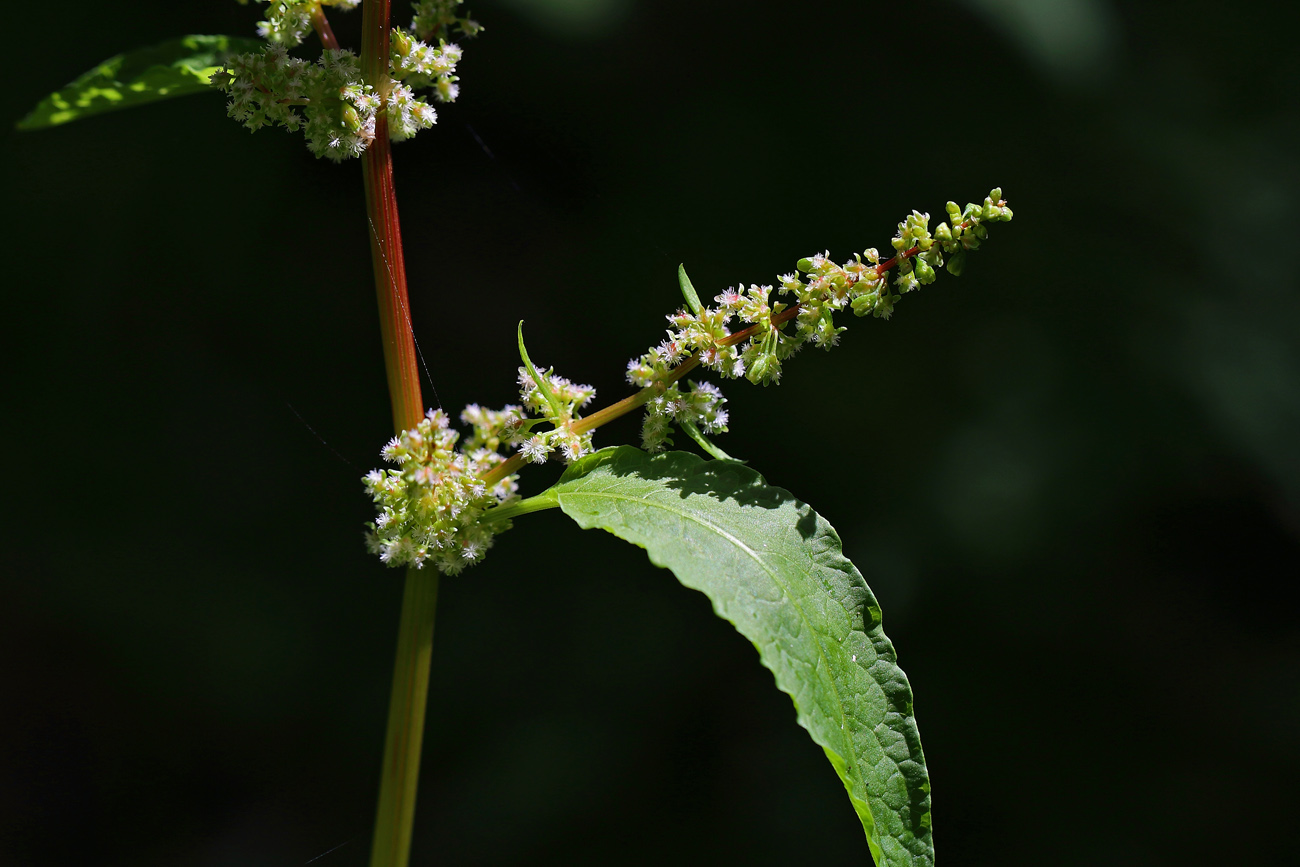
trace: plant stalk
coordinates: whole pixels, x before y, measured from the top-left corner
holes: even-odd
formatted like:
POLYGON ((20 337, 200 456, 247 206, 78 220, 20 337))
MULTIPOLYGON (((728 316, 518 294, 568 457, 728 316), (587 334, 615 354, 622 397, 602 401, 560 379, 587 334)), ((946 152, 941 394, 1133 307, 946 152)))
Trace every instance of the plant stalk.
POLYGON ((420 570, 408 568, 402 604, 379 794, 370 863, 371 867, 406 867, 410 854, 427 699, 433 635, 440 575, 435 568, 420 570))
MULTIPOLYGON (((409 860, 421 754, 439 577, 436 569, 420 570, 412 568, 406 572, 370 867, 406 867, 409 860)), ((395 432, 414 428, 422 417, 423 407, 412 328, 386 112, 381 106, 376 122, 375 139, 362 155, 364 186, 384 356, 395 432)), ((385 102, 392 84, 388 72, 390 0, 364 0, 361 62, 363 76, 385 102)))
MULTIPOLYGON (((651 385, 634 394, 578 420, 572 426, 573 433, 582 433, 599 427, 637 409, 658 393, 661 387, 651 385)), ((527 461, 522 453, 517 453, 481 477, 484 484, 493 485, 522 468, 527 461)), ((876 276, 882 276, 902 261, 921 252, 919 247, 914 246, 875 266, 876 276)), ((760 325, 754 324, 717 341, 719 345, 732 346, 742 343, 759 332, 760 325)), ((675 382, 699 365, 700 360, 698 354, 687 358, 665 378, 668 383, 675 382)), ((778 326, 795 318, 802 308, 798 302, 771 316, 771 325, 778 326)), ((967 219, 953 228, 965 228, 971 224, 967 219)), ((1005 199, 996 203, 1001 206, 1006 204, 1005 199)))

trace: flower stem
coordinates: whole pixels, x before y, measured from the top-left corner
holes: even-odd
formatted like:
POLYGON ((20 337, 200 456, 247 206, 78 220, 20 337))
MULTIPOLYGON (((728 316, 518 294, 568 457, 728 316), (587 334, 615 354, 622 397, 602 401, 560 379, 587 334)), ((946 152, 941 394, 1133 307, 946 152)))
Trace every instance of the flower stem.
MULTIPOLYGON (((411 569, 406 573, 370 867, 404 867, 408 864, 419 772, 439 575, 435 569, 411 569)), ((385 364, 396 433, 414 427, 422 417, 423 407, 411 321, 386 112, 381 108, 377 116, 374 140, 362 155, 364 186, 385 364)), ((362 62, 363 77, 385 101, 391 85, 388 68, 390 0, 364 0, 362 62)), ((334 39, 322 14, 312 20, 324 44, 334 39)))
POLYGON ((338 50, 340 46, 336 38, 319 2, 313 6, 309 16, 312 26, 325 49, 338 50))
MULTIPOLYGON (((642 406, 658 392, 659 386, 651 385, 634 394, 576 421, 572 427, 573 433, 582 433, 597 428, 642 406)), ((483 482, 490 487, 522 468, 526 461, 522 453, 517 453, 481 477, 483 482)), ((762 326, 755 324, 718 340, 718 345, 731 346, 738 345, 758 333, 762 326)), ((912 247, 877 265, 874 270, 879 278, 900 262, 921 252, 919 247, 912 247)), ((666 385, 675 382, 700 364, 699 355, 692 355, 670 373, 665 381, 666 385)), ((771 316, 771 324, 777 326, 794 319, 801 309, 801 304, 795 303, 771 316)), ((970 221, 965 221, 956 227, 963 228, 969 225, 970 221)), ((1000 200, 999 205, 1006 204, 1000 200)))

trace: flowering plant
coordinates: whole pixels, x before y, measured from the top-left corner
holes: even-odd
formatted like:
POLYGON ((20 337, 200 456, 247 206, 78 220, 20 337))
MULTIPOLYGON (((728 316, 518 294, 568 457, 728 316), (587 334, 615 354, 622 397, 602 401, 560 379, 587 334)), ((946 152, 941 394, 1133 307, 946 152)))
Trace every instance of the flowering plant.
POLYGON ((765 386, 779 383, 786 362, 804 346, 832 349, 846 329, 835 317, 845 312, 889 320, 902 296, 934 282, 941 268, 958 276, 993 224, 1013 218, 1000 189, 963 207, 948 202, 947 219, 931 230, 929 214, 913 211, 898 224, 888 257, 871 247, 839 264, 826 252, 801 259, 772 284, 737 284, 703 302, 683 267, 677 272, 683 305, 668 315, 666 338, 627 363, 626 379, 636 392, 585 415, 596 391, 533 363, 518 331, 518 403, 493 410, 472 403, 458 415, 469 432, 462 438, 443 408, 424 409, 416 368, 390 146, 436 124, 436 105, 457 99, 461 45, 447 40, 476 36, 482 26, 459 13, 462 0, 417 0, 408 26, 392 27, 390 0, 365 0, 360 54, 340 47, 325 12, 354 8, 359 0, 269 0, 256 30, 262 41, 220 36, 191 36, 106 62, 44 101, 20 126, 37 128, 167 97, 216 89, 226 95, 228 115, 253 131, 273 125, 304 134, 311 153, 336 162, 361 158, 395 434, 380 453, 392 467, 367 473, 362 482, 377 506, 365 542, 385 565, 408 567, 371 864, 404 865, 408 861, 428 683, 429 657, 439 579, 481 562, 497 536, 530 512, 557 507, 583 528, 599 528, 646 549, 651 561, 710 597, 716 611, 751 641, 781 690, 792 696, 799 723, 825 751, 849 796, 874 859, 883 866, 933 864, 928 775, 913 712, 911 688, 882 629, 879 605, 858 570, 844 557, 836 530, 808 506, 728 455, 711 439, 729 430, 726 399, 716 384, 686 376, 706 373, 765 386), (594 430, 637 409, 644 412, 640 447, 595 448, 594 430), (556 458, 568 465, 559 482, 539 494, 520 496, 522 468, 556 458), (712 460, 668 448, 680 431, 712 460), (313 32, 322 48, 314 60, 294 55, 313 32))

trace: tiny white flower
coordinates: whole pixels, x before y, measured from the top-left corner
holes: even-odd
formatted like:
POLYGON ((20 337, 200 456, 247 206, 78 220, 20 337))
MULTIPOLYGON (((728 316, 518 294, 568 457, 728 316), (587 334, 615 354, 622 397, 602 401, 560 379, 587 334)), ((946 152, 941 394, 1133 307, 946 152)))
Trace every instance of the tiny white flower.
POLYGON ((544 439, 541 435, 535 435, 523 443, 519 451, 531 462, 536 463, 541 463, 545 462, 551 449, 544 439))

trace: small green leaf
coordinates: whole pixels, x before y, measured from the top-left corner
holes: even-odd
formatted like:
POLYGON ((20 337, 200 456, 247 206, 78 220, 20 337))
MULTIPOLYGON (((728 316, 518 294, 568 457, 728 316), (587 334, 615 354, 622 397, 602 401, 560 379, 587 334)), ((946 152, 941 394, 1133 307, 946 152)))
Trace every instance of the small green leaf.
POLYGON ((948 258, 946 267, 949 273, 956 277, 961 276, 964 270, 967 258, 967 254, 965 250, 961 250, 948 258))
POLYGON ((524 323, 522 319, 518 326, 518 346, 521 359, 527 371, 552 412, 554 419, 562 417, 562 407, 550 388, 546 377, 540 375, 529 358, 525 346, 522 331, 524 323))
POLYGON ((702 306, 698 296, 691 282, 684 269, 684 264, 679 264, 678 274, 680 289, 689 309, 693 314, 697 315, 702 311, 702 306))
POLYGON ((37 107, 17 124, 19 130, 32 130, 55 126, 85 117, 174 97, 213 90, 209 80, 229 55, 258 51, 266 44, 260 40, 220 35, 189 35, 151 47, 121 54, 110 58, 58 91, 44 98, 37 107))
POLYGON ((686 418, 679 418, 676 423, 689 436, 708 454, 715 459, 733 461, 740 463, 746 463, 731 456, 711 441, 702 433, 694 422, 686 418))
POLYGON ((755 471, 731 462, 708 462, 680 451, 653 456, 625 446, 603 450, 573 463, 549 491, 506 508, 512 516, 556 505, 585 529, 600 528, 646 549, 652 563, 670 569, 683 584, 707 594, 717 614, 731 622, 758 650, 762 664, 773 672, 778 688, 792 696, 798 721, 824 750, 844 784, 878 867, 928 867, 933 864, 929 782, 913 712, 911 688, 883 631, 879 606, 858 570, 842 554, 839 535, 824 519, 786 490, 770 485, 755 471))

